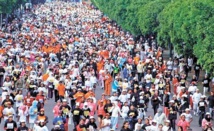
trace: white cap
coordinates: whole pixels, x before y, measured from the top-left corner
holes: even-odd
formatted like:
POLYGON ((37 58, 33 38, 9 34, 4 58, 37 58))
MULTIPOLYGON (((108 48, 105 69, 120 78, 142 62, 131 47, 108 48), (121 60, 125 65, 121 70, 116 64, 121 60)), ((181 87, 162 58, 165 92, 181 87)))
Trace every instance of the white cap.
POLYGON ((169 103, 174 103, 174 100, 170 100, 169 103))
POLYGON ((60 125, 56 125, 53 127, 58 127, 59 129, 60 125))
POLYGON ((185 94, 183 94, 182 97, 187 97, 187 95, 185 94))
POLYGON ((126 89, 123 89, 122 92, 127 91, 126 89))
POLYGON ((208 112, 206 112, 206 115, 212 115, 208 112))
POLYGON ((182 86, 181 89, 185 89, 186 88, 182 86))
POLYGON ((27 122, 23 119, 20 120, 21 123, 25 122, 27 122))
POLYGON ((67 100, 65 99, 61 100, 64 102, 67 102, 67 100))
POLYGON ((171 123, 169 122, 171 121, 167 120, 164 122, 171 123))
POLYGON ((183 113, 179 116, 185 116, 185 114, 183 113))
POLYGON ((144 94, 144 91, 143 91, 138 94, 140 95, 144 94))
POLYGON ((190 109, 188 108, 186 108, 185 111, 190 111, 190 109))
POLYGON ((90 119, 94 119, 94 116, 90 116, 90 119))
POLYGON ((201 98, 206 98, 206 96, 204 95, 202 95, 201 98))
POLYGON ((153 118, 152 123, 156 123, 158 122, 154 119, 153 118))

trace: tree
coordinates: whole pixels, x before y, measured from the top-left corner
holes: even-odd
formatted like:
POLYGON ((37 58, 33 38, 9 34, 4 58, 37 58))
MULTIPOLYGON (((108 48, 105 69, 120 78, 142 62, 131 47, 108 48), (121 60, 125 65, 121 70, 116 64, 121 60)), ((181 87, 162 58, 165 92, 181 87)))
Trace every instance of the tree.
POLYGON ((28 0, 0 0, 0 13, 3 13, 8 14, 12 13, 13 10, 19 8, 21 4, 23 4, 28 0))
POLYGON ((152 0, 149 2, 147 1, 142 4, 140 10, 138 12, 137 16, 139 20, 138 23, 142 34, 150 34, 156 32, 158 25, 159 27, 159 22, 157 18, 159 14, 164 8, 171 0, 152 0))
POLYGON ((176 49, 178 53, 182 54, 186 55, 184 56, 191 55, 193 52, 193 46, 203 39, 204 33, 202 32, 204 32, 201 27, 203 27, 205 21, 206 21, 210 18, 212 10, 212 6, 211 8, 209 4, 214 2, 211 0, 202 1, 200 0, 180 0, 182 1, 177 1, 169 3, 163 10, 159 15, 158 18, 160 25, 158 29, 158 39, 159 43, 163 43, 167 44, 170 42, 172 42, 176 49), (182 43, 186 43, 184 47, 182 43))
POLYGON ((130 31, 133 35, 137 35, 141 34, 145 35, 152 34, 157 34, 158 44, 163 45, 173 45, 177 53, 187 56, 194 54, 198 59, 198 63, 202 65, 202 67, 208 71, 213 73, 214 63, 214 42, 213 38, 214 34, 214 0, 149 0, 109 0, 92 0, 93 3, 112 19, 116 21, 125 30, 130 31))

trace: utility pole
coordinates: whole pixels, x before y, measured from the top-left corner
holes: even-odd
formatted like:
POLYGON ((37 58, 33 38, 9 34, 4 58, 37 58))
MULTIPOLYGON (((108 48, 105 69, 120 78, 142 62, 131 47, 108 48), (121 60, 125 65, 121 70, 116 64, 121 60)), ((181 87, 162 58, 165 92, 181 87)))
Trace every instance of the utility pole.
POLYGON ((2 12, 0 15, 0 28, 2 28, 2 12))

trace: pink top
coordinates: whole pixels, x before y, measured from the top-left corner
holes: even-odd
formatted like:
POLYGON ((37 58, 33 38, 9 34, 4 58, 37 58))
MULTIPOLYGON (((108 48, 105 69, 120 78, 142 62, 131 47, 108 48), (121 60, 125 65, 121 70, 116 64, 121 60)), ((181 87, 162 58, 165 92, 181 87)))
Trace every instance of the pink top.
POLYGON ((90 112, 90 116, 94 116, 96 109, 96 104, 94 103, 88 102, 88 107, 89 107, 91 111, 90 112))
POLYGON ((177 124, 177 126, 181 126, 183 129, 183 131, 187 131, 187 127, 189 127, 189 122, 181 120, 179 120, 177 124))
POLYGON ((206 127, 206 123, 208 123, 212 125, 212 123, 207 121, 205 118, 202 120, 202 128, 205 128, 206 127))
POLYGON ((81 102, 79 107, 81 108, 79 109, 83 109, 84 105, 85 104, 81 102))
POLYGON ((30 61, 33 62, 35 61, 35 56, 32 54, 30 54, 30 61))
POLYGON ((56 105, 55 106, 53 109, 54 117, 57 117, 59 113, 60 109, 59 111, 60 106, 56 105))

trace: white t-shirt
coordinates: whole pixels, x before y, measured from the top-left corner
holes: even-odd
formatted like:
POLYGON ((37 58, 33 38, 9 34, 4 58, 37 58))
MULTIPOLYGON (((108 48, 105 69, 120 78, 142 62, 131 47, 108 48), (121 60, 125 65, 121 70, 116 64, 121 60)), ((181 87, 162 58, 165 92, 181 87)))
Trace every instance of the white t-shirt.
POLYGON ((172 70, 173 61, 168 61, 167 64, 167 69, 172 70))
POLYGON ((146 81, 146 83, 150 83, 152 79, 152 75, 150 74, 146 74, 144 78, 146 81))
POLYGON ((79 68, 74 68, 73 71, 73 76, 75 77, 79 76, 80 72, 79 74, 79 68))
POLYGON ((191 86, 188 88, 188 92, 195 92, 197 88, 196 86, 191 86))
POLYGON ((128 114, 129 108, 128 106, 123 106, 121 110, 122 114, 122 117, 125 118, 126 118, 128 114))
POLYGON ((10 82, 5 81, 3 84, 3 87, 11 87, 12 85, 13 84, 9 81, 10 82))
POLYGON ((105 126, 106 127, 101 128, 101 131, 109 131, 110 130, 111 120, 112 119, 105 119, 104 118, 103 123, 105 126), (107 127, 107 125, 108 125, 108 126, 107 127))
POLYGON ((48 126, 39 127, 41 126, 35 126, 34 129, 34 131, 49 131, 47 127, 48 126))
POLYGON ((47 89, 44 87, 39 87, 38 90, 39 92, 43 91, 45 93, 43 94, 47 94, 47 89))
POLYGON ((18 107, 22 105, 23 105, 23 99, 24 99, 23 95, 18 94, 16 95, 14 100, 16 101, 16 107, 18 107))
POLYGON ((194 93, 192 97, 193 101, 193 103, 198 104, 198 103, 200 100, 202 94, 200 93, 194 93))
POLYGON ((185 117, 185 120, 189 122, 190 122, 191 118, 192 120, 192 115, 190 114, 184 113, 185 117))
POLYGON ((143 124, 136 123, 135 126, 135 130, 133 131, 139 131, 136 129, 141 129, 143 125, 143 124))
POLYGON ((18 116, 20 116, 20 120, 25 120, 26 122, 26 118, 28 114, 28 109, 26 109, 25 112, 23 110, 19 110, 18 112, 18 116))
POLYGON ((164 126, 163 126, 162 130, 165 131, 169 131, 170 127, 164 126))
POLYGON ((119 107, 117 106, 114 107, 114 105, 110 110, 111 114, 112 112, 111 117, 118 117, 120 113, 121 114, 122 114, 119 107))
POLYGON ((85 86, 87 87, 91 87, 92 85, 91 81, 87 80, 85 82, 85 86))
POLYGON ((188 58, 188 66, 192 67, 193 63, 193 59, 192 58, 188 58))
POLYGON ((123 95, 124 94, 121 94, 118 99, 123 103, 125 103, 128 99, 127 94, 123 95))
POLYGON ((91 76, 90 79, 91 83, 93 84, 97 83, 97 78, 95 76, 91 76))
POLYGON ((9 115, 15 115, 15 111, 11 106, 10 110, 9 108, 5 108, 3 111, 3 113, 5 116, 4 115, 4 120, 7 120, 9 115))

